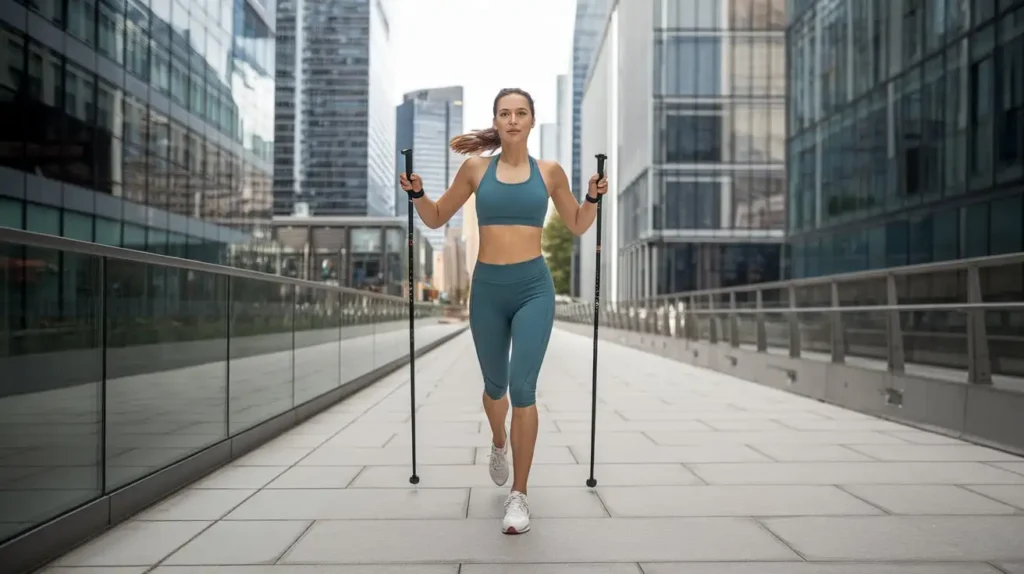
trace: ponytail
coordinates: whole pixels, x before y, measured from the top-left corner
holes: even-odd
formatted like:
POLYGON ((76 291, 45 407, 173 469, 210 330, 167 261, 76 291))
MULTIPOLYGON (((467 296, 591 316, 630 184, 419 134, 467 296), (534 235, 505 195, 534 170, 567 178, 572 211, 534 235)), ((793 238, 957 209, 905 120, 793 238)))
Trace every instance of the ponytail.
POLYGON ((450 144, 451 149, 457 153, 468 155, 478 155, 486 151, 492 151, 501 147, 500 135, 495 128, 491 127, 483 130, 474 131, 469 133, 457 136, 451 139, 450 144))

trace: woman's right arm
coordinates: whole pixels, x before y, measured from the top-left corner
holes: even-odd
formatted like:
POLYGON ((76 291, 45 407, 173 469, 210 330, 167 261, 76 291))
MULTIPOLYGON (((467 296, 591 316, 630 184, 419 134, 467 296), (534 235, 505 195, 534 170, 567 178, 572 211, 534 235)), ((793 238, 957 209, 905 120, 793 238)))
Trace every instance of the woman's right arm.
MULTIPOLYGON (((412 199, 418 214, 426 226, 432 229, 443 227, 457 211, 463 206, 474 191, 475 181, 475 173, 481 158, 475 156, 466 159, 460 167, 450 188, 435 202, 425 195, 412 199)), ((413 184, 413 191, 418 184, 422 188, 422 183, 414 173, 413 184)))

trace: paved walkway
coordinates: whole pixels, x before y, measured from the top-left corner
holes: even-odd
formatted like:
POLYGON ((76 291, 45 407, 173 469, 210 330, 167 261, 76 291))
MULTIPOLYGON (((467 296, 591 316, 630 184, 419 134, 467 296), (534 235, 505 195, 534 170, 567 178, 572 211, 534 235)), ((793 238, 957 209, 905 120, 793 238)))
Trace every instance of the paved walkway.
POLYGON ((586 488, 589 431, 591 339, 555 330, 540 382, 542 428, 531 482, 532 532, 517 537, 501 536, 499 518, 506 489, 492 486, 485 465, 489 437, 479 405, 481 384, 468 332, 418 361, 419 487, 409 487, 408 373, 397 373, 61 559, 57 567, 97 566, 96 570, 52 568, 46 572, 241 574, 484 574, 973 574, 1024 573, 1024 460, 1019 458, 602 342, 596 492, 586 488))

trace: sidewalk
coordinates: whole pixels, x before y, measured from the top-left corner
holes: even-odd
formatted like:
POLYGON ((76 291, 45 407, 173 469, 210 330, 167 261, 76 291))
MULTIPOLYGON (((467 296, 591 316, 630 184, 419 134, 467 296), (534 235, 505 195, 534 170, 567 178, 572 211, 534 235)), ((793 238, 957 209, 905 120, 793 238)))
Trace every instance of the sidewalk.
POLYGON ((532 532, 514 538, 500 534, 501 505, 508 488, 495 488, 485 467, 489 437, 480 407, 481 382, 469 332, 417 361, 419 487, 409 486, 409 372, 399 372, 62 558, 47 573, 313 574, 486 574, 973 574, 1024 573, 1024 459, 870 417, 611 344, 601 342, 596 491, 586 488, 589 452, 591 339, 555 330, 537 394, 543 421, 531 479, 532 532))

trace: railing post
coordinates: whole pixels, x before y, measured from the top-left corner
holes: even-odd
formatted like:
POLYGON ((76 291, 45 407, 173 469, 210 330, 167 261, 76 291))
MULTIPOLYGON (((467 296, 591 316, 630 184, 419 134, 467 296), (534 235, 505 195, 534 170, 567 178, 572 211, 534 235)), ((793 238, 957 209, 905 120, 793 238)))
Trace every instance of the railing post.
POLYGON ((657 326, 655 309, 654 308, 653 299, 649 298, 646 299, 644 304, 645 308, 644 329, 646 333, 656 333, 656 326, 657 326))
POLYGON ((896 310, 899 300, 895 276, 891 274, 886 277, 887 305, 892 309, 887 312, 887 333, 888 363, 889 371, 895 373, 903 373, 905 369, 905 362, 903 338, 899 311, 896 310))
POLYGON ((697 341, 700 339, 699 328, 697 321, 697 316, 694 312, 695 298, 691 296, 687 298, 685 318, 687 327, 686 330, 689 340, 697 341))
MULTIPOLYGON (((968 384, 992 384, 992 379, 991 367, 985 320, 985 311, 981 309, 968 309, 967 313, 968 371, 968 384)), ((967 268, 968 304, 979 304, 983 302, 983 296, 979 270, 976 265, 972 265, 967 268)))
POLYGON ((762 311, 764 307, 763 296, 763 291, 760 289, 756 289, 756 308, 758 311, 755 316, 756 318, 756 344, 758 352, 767 352, 767 336, 765 320, 765 315, 762 311))
POLYGON ((682 298, 673 299, 672 307, 674 311, 675 319, 675 323, 674 338, 686 338, 684 327, 683 312, 680 308, 681 304, 685 309, 685 305, 682 298))
POLYGON ((660 331, 663 336, 672 337, 671 322, 671 312, 670 314, 671 302, 670 298, 663 301, 662 308, 663 314, 661 324, 660 331))
POLYGON ((730 307, 731 311, 729 315, 730 347, 738 348, 740 344, 739 319, 736 312, 737 306, 737 298, 735 292, 730 292, 730 307))
POLYGON ((845 342, 844 335, 843 318, 842 314, 839 310, 840 306, 839 287, 836 282, 831 282, 831 306, 836 310, 831 313, 831 359, 833 363, 845 363, 845 342))
POLYGON ((796 289, 792 287, 787 288, 790 312, 788 313, 789 333, 789 357, 798 359, 801 355, 801 337, 799 317, 797 311, 796 289))
POLYGON ((709 315, 709 342, 712 344, 717 344, 719 339, 718 317, 716 313, 714 313, 715 309, 714 294, 710 294, 707 296, 708 304, 708 310, 712 312, 709 315))

